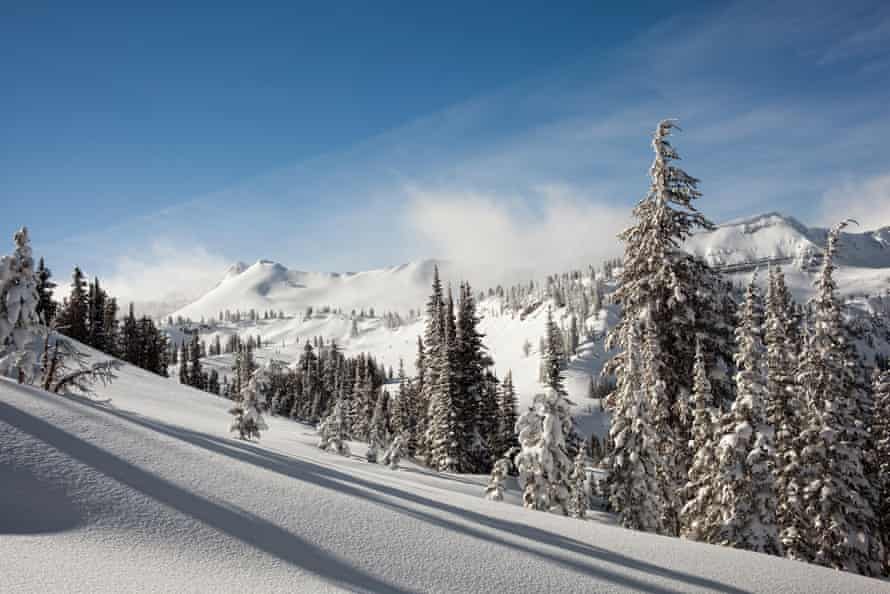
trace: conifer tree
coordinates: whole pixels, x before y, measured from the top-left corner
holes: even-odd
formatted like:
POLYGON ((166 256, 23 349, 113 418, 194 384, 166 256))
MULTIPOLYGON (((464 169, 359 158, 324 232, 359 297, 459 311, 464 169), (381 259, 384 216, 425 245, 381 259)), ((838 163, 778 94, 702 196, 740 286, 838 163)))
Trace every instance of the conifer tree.
POLYGON ((609 456, 608 494, 610 507, 617 512, 622 526, 637 530, 653 532, 659 530, 661 523, 660 511, 663 507, 656 478, 659 461, 656 445, 657 441, 649 415, 650 403, 642 384, 641 372, 638 361, 639 356, 636 324, 626 324, 621 330, 628 335, 621 340, 626 349, 622 364, 622 372, 618 375, 616 391, 609 396, 609 408, 612 413, 609 438, 613 448, 609 456))
POLYGON ((858 424, 864 416, 851 374, 855 366, 846 339, 840 305, 833 276, 840 234, 846 223, 841 223, 829 232, 816 294, 811 303, 812 321, 800 360, 798 380, 809 414, 801 435, 801 459, 803 467, 803 508, 812 525, 807 538, 813 548, 811 561, 825 566, 871 575, 879 575, 884 556, 883 548, 877 533, 877 518, 871 502, 876 499, 866 478, 858 424))
POLYGON ((498 456, 502 456, 512 448, 518 446, 516 435, 516 423, 518 419, 517 408, 517 401, 512 378, 512 371, 509 369, 500 387, 498 395, 497 431, 498 437, 495 450, 498 456))
POLYGON ((543 383, 555 391, 561 394, 565 394, 564 381, 564 359, 561 346, 562 345, 561 334, 553 318, 552 310, 548 307, 547 314, 544 358, 543 365, 544 374, 543 383))
POLYGON ((683 492, 686 502, 680 513, 681 533, 684 537, 694 540, 706 542, 716 542, 718 528, 720 524, 720 509, 717 504, 718 494, 714 485, 714 473, 717 468, 716 445, 715 437, 716 429, 716 412, 713 406, 713 397, 704 355, 702 351, 701 342, 697 342, 692 401, 693 422, 690 449, 694 454, 693 460, 683 492))
POLYGON ((404 440, 402 435, 396 435, 389 447, 382 460, 382 463, 388 466, 392 470, 398 470, 404 448, 404 440))
POLYGON ((321 449, 325 451, 331 451, 343 456, 349 456, 350 452, 349 447, 347 442, 349 438, 346 416, 342 399, 337 399, 330 413, 322 421, 318 427, 318 431, 320 440, 318 446, 321 449))
POLYGON ((377 399, 368 432, 368 439, 367 460, 372 463, 377 463, 378 457, 380 450, 384 448, 386 441, 386 435, 385 400, 382 394, 377 399))
POLYGON ((536 395, 532 407, 520 417, 517 423, 518 440, 521 448, 515 459, 520 485, 523 491, 523 505, 528 508, 566 515, 569 495, 569 478, 571 463, 566 451, 566 437, 571 429, 570 401, 562 394, 549 387, 546 393, 536 395))
POLYGON ((659 532, 673 537, 679 534, 679 513, 682 506, 678 496, 679 489, 685 484, 686 476, 682 474, 683 462, 688 444, 681 444, 671 423, 671 410, 666 396, 665 365, 652 319, 646 319, 642 347, 641 383, 647 410, 647 418, 653 429, 654 445, 656 455, 654 468, 659 500, 661 505, 659 528, 659 532))
POLYGON ((88 339, 87 319, 88 315, 88 295, 84 275, 79 268, 75 267, 72 276, 71 290, 65 305, 59 327, 64 334, 75 340, 86 343, 88 339))
POLYGON ((719 494, 718 505, 721 511, 721 522, 716 538, 720 544, 776 555, 781 553, 775 513, 777 504, 773 486, 773 458, 772 429, 767 423, 765 406, 767 393, 763 343, 761 338, 763 315, 761 298, 753 279, 747 290, 745 302, 735 334, 737 343, 736 366, 737 397, 723 421, 722 436, 717 448, 717 470, 714 487, 719 494))
POLYGON ((205 389, 203 378, 203 371, 200 356, 198 337, 197 333, 192 335, 192 338, 189 350, 189 355, 188 384, 198 389, 205 389))
POLYGON ((512 461, 513 457, 520 448, 516 447, 509 450, 495 462, 490 477, 485 493, 486 498, 493 501, 502 501, 505 488, 505 482, 513 466, 512 461))
POLYGON ((780 540, 786 556, 795 559, 806 560, 812 556, 807 538, 809 523, 802 506, 804 485, 801 479, 800 455, 796 443, 800 434, 802 409, 794 376, 798 349, 794 316, 794 306, 784 281, 784 276, 780 268, 770 268, 764 324, 764 343, 766 350, 766 420, 775 432, 774 478, 775 492, 777 500, 776 517, 780 532, 780 540))
POLYGON ((879 495, 878 499, 880 503, 877 510, 878 520, 878 534, 882 535, 884 551, 884 575, 890 574, 890 369, 883 372, 876 372, 874 378, 874 419, 872 423, 872 435, 874 443, 876 487, 879 495))
POLYGON ((465 472, 487 472, 493 463, 492 440, 495 434, 497 420, 496 415, 497 404, 496 381, 487 369, 493 363, 483 344, 484 335, 477 329, 480 321, 471 287, 468 283, 462 283, 460 289, 459 310, 456 323, 455 350, 456 400, 459 410, 458 441, 463 452, 461 470, 465 472))
POLYGON ((184 340, 183 339, 181 346, 180 354, 179 361, 180 359, 179 368, 179 380, 180 384, 189 385, 190 379, 188 368, 188 349, 184 340))
MULTIPOLYGON (((634 208, 635 224, 619 234, 625 245, 620 284, 613 295, 613 301, 622 308, 622 318, 610 332, 606 347, 618 352, 604 368, 604 373, 614 375, 621 386, 630 356, 627 327, 645 319, 651 324, 662 360, 671 363, 661 368, 668 417, 666 425, 672 430, 672 440, 680 449, 672 454, 665 463, 679 466, 669 474, 682 477, 688 472, 690 454, 686 448, 691 430, 688 399, 692 391, 692 373, 696 340, 704 341, 704 351, 710 371, 731 367, 730 321, 725 316, 730 305, 723 282, 705 263, 684 251, 680 245, 697 229, 709 229, 714 226, 692 205, 700 196, 697 180, 675 165, 678 155, 668 139, 676 124, 672 119, 659 122, 652 141, 655 158, 650 169, 651 185, 648 193, 634 208)), ((723 402, 731 399, 731 387, 711 377, 716 398, 723 402)))
POLYGON ((35 270, 27 228, 23 227, 14 234, 15 249, 13 255, 4 257, 0 263, 0 373, 14 377, 21 383, 34 381, 40 369, 39 353, 43 331, 37 309, 39 301, 37 276, 35 270))
POLYGON ((108 349, 107 340, 105 329, 105 314, 106 296, 105 291, 101 289, 98 278, 94 278, 94 282, 88 285, 87 314, 87 343, 94 348, 105 353, 108 349))
POLYGON ((229 431, 239 433, 239 438, 243 440, 259 439, 260 432, 268 429, 265 423, 259 408, 259 375, 262 370, 257 370, 249 375, 246 379, 242 379, 243 383, 239 402, 228 412, 235 417, 229 431))
POLYGON ((55 316, 57 305, 53 300, 53 289, 56 288, 56 284, 50 280, 51 276, 51 270, 45 266, 43 257, 40 257, 37 269, 37 289, 38 297, 37 314, 46 326, 51 326, 55 316))
POLYGON ((419 453, 429 460, 430 456, 430 445, 428 441, 430 433, 429 422, 431 418, 434 401, 434 393, 436 389, 440 364, 440 354, 443 330, 442 326, 444 303, 442 285, 439 276, 438 266, 435 265, 430 297, 426 305, 425 329, 423 338, 418 340, 418 357, 417 366, 418 374, 423 374, 417 379, 421 390, 419 394, 422 412, 418 417, 419 424, 418 431, 419 441, 418 445, 419 453))
POLYGON ((435 357, 428 363, 428 367, 435 367, 435 383, 431 392, 430 408, 427 433, 428 464, 441 472, 460 472, 464 460, 459 440, 460 432, 460 410, 456 404, 457 389, 455 368, 455 353, 454 324, 448 319, 452 314, 444 307, 441 314, 441 327, 443 331, 435 357))
POLYGON ((586 484, 587 477, 586 472, 586 465, 587 461, 583 449, 580 449, 573 462, 572 471, 569 477, 570 493, 569 500, 567 505, 568 515, 573 518, 585 520, 586 517, 589 499, 586 484))

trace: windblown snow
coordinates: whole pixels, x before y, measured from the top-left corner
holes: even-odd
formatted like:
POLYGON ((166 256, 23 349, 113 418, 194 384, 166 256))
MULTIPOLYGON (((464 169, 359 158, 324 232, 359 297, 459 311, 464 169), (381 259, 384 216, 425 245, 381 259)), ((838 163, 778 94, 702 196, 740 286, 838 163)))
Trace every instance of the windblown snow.
POLYGON ((113 385, 98 389, 100 398, 113 400, 104 404, 50 394, 3 379, 0 385, 0 579, 5 592, 497 592, 826 592, 890 592, 885 582, 773 557, 625 530, 611 525, 607 517, 584 522, 519 507, 515 485, 504 503, 490 502, 481 497, 486 477, 439 475, 408 463, 397 471, 364 462, 362 444, 354 443, 351 459, 324 453, 315 448, 312 427, 273 417, 259 444, 241 442, 228 437, 227 401, 126 365, 113 385))

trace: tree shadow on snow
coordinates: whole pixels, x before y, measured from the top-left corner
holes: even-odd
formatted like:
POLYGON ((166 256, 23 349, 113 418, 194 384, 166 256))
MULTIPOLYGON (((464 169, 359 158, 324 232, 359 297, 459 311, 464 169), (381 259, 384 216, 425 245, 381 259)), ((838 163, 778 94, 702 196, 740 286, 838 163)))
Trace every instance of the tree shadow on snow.
MULTIPOLYGON (((149 419, 136 414, 90 405, 100 410, 147 428, 216 453, 330 490, 364 499, 410 517, 496 545, 507 547, 561 566, 584 576, 610 582, 623 587, 662 594, 674 593, 678 591, 636 579, 626 573, 628 569, 712 591, 733 594, 746 594, 745 590, 711 579, 632 558, 616 552, 531 526, 490 516, 424 497, 411 492, 360 478, 298 457, 288 456, 260 448, 254 444, 222 438, 149 419), (462 520, 472 522, 487 529, 522 538, 523 542, 504 539, 491 532, 407 506, 391 499, 400 499, 409 503, 451 514, 462 520), (568 551, 599 562, 595 565, 559 553, 568 551), (622 569, 610 570, 602 564, 614 565, 622 569)), ((237 534, 243 541, 252 542, 250 534, 237 534)), ((274 526, 257 517, 258 522, 274 526)), ((297 538, 285 532, 288 538, 297 538)), ((293 551, 293 545, 286 547, 293 551)))
POLYGON ((58 487, 48 483, 35 476, 29 468, 17 467, 4 463, 0 464, 0 535, 30 535, 56 533, 74 529, 83 523, 82 513, 70 497, 58 487))
MULTIPOLYGON (((317 548, 303 539, 262 518, 234 506, 223 506, 180 487, 123 460, 102 449, 64 431, 38 418, 0 401, 0 417, 6 423, 93 468, 107 476, 211 527, 257 548, 285 562, 308 571, 352 591, 402 593, 408 592, 358 569, 317 548)), ((174 433, 135 419, 124 413, 112 410, 90 403, 85 403, 100 410, 170 435, 174 433)))

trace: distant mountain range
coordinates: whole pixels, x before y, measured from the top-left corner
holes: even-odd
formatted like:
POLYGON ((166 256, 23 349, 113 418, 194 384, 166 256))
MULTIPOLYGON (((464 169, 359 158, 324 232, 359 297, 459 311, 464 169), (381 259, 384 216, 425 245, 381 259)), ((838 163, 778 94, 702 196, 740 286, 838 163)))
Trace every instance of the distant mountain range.
MULTIPOLYGON (((308 307, 322 307, 327 305, 347 311, 372 307, 379 311, 405 311, 422 308, 429 290, 434 264, 441 266, 443 279, 449 279, 449 264, 443 261, 423 260, 389 268, 350 273, 327 273, 290 270, 281 264, 267 260, 261 260, 251 265, 237 261, 225 271, 219 283, 205 295, 177 310, 173 315, 196 319, 213 317, 223 310, 282 310, 290 314, 303 311, 308 307)), ((827 233, 827 229, 807 227, 795 219, 775 212, 721 224, 714 231, 696 234, 685 243, 684 248, 716 267, 734 271, 744 271, 773 262, 801 270, 819 261, 827 233)), ((844 235, 838 263, 842 266, 866 269, 890 269, 890 227, 860 232, 852 225, 844 235)), ((842 277, 841 282, 849 282, 849 277, 842 277)))

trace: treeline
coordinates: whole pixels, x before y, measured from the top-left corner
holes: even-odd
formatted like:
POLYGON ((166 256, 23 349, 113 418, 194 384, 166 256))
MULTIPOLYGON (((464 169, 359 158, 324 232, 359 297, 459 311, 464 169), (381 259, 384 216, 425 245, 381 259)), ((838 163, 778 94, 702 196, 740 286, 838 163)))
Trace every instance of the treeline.
POLYGON ((332 409, 320 425, 321 447, 341 454, 349 452, 344 442, 350 439, 367 441, 372 452, 387 450, 386 462, 397 465, 400 455, 412 456, 429 467, 444 472, 489 472, 496 460, 516 445, 515 426, 517 417, 515 392, 510 372, 500 381, 493 372, 493 362, 483 343, 484 336, 479 332, 475 298, 469 284, 461 284, 457 301, 450 290, 445 296, 437 267, 434 273, 431 296, 428 302, 424 336, 418 338, 415 378, 406 377, 403 361, 398 368, 398 391, 388 398, 390 405, 371 408, 368 398, 362 396, 370 383, 361 380, 360 362, 352 396, 348 390, 334 401, 332 409), (348 414, 355 409, 355 394, 359 395, 363 415, 348 414))
POLYGON ((68 337, 87 345, 99 351, 165 377, 169 362, 167 337, 148 316, 136 317, 132 302, 126 316, 120 319, 117 299, 109 295, 101 286, 98 277, 89 283, 80 268, 74 267, 69 294, 59 303, 53 300, 53 294, 56 286, 51 280, 51 273, 41 258, 37 270, 38 313, 46 324, 68 337))

